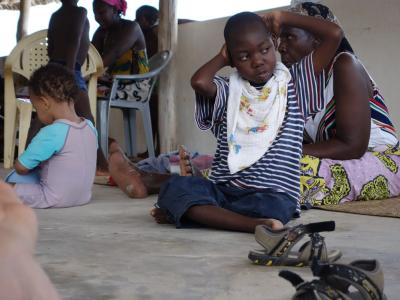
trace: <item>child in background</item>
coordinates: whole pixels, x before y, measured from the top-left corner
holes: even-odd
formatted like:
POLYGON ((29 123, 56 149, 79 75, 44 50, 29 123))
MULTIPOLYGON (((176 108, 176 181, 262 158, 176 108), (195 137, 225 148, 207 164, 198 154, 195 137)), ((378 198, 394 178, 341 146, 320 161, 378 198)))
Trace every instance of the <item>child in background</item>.
POLYGON ((33 139, 26 150, 15 162, 15 171, 6 178, 7 183, 15 183, 16 193, 26 205, 36 208, 67 207, 81 205, 88 203, 91 197, 91 190, 94 179, 96 168, 97 134, 93 124, 88 120, 78 117, 74 108, 74 102, 78 93, 78 89, 73 73, 61 65, 51 63, 46 66, 40 68, 33 73, 29 82, 30 99, 40 121, 48 126, 43 127, 33 139))
MULTIPOLYGON (((62 6, 56 11, 51 16, 48 29, 48 50, 49 62, 59 64, 65 66, 74 73, 75 79, 79 89, 75 101, 75 110, 78 116, 82 117, 89 120, 94 124, 94 118, 91 112, 86 82, 81 73, 81 68, 88 54, 88 50, 90 45, 89 32, 89 23, 86 9, 77 5, 78 0, 61 0, 62 6)), ((108 172, 108 167, 107 160, 99 147, 97 154, 98 157, 97 167, 100 174, 108 172)), ((27 144, 29 144, 32 139, 37 133, 43 125, 37 118, 31 124, 27 144)))
POLYGON ((198 177, 184 177, 174 176, 162 187, 157 204, 158 208, 153 209, 152 214, 158 223, 170 221, 179 227, 194 223, 216 228, 247 232, 254 232, 256 225, 264 224, 274 229, 281 229, 296 213, 299 194, 299 162, 301 157, 304 121, 320 109, 324 79, 323 72, 330 62, 342 38, 342 29, 334 23, 312 17, 302 16, 288 12, 274 12, 266 15, 263 19, 254 13, 244 12, 231 17, 225 26, 224 35, 226 44, 218 54, 198 70, 194 75, 191 82, 196 94, 196 122, 201 130, 211 129, 217 140, 217 148, 209 180, 198 177), (276 60, 275 51, 272 35, 279 36, 281 28, 286 26, 298 27, 308 31, 318 38, 318 45, 314 51, 289 69, 276 60), (217 72, 225 66, 233 66, 237 70, 228 78, 216 77, 217 72))

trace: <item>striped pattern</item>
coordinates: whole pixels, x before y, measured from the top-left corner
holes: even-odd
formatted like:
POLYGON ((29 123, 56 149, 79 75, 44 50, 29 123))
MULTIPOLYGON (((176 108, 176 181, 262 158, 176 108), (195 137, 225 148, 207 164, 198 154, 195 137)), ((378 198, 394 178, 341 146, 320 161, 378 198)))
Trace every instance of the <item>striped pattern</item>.
MULTIPOLYGON (((380 93, 378 88, 372 80, 371 80, 373 87, 373 97, 369 101, 370 106, 371 110, 371 118, 374 123, 382 130, 396 137, 396 131, 392 122, 389 115, 388 110, 384 102, 384 99, 380 93)), ((324 114, 318 126, 318 129, 315 140, 317 142, 330 140, 332 138, 336 136, 336 118, 335 114, 336 110, 336 102, 334 97, 331 99, 325 99, 329 102, 326 106, 324 114)), ((333 64, 326 79, 325 88, 329 90, 329 81, 333 79, 333 64)), ((327 95, 333 95, 335 93, 332 91, 327 95)), ((336 56, 335 61, 340 54, 336 56)))
POLYGON ((272 145, 262 158, 251 166, 235 174, 230 174, 227 162, 227 158, 229 150, 227 140, 227 103, 229 88, 228 78, 216 77, 214 81, 217 87, 217 94, 214 100, 206 98, 200 95, 196 95, 196 108, 195 117, 198 127, 203 130, 211 129, 217 140, 217 148, 214 161, 209 179, 215 183, 242 188, 248 188, 263 189, 270 188, 278 192, 285 192, 297 201, 299 197, 299 162, 301 157, 304 123, 308 116, 318 111, 322 106, 323 101, 321 93, 324 81, 322 75, 316 79, 314 75, 311 54, 290 69, 292 78, 288 86, 288 94, 287 111, 281 129, 272 145))

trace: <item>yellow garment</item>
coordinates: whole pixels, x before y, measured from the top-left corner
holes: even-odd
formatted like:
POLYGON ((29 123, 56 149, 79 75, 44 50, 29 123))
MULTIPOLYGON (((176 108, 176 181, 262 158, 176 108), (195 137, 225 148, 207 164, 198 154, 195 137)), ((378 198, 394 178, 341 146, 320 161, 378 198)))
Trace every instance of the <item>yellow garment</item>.
POLYGON ((131 49, 125 52, 122 56, 117 59, 110 69, 110 75, 114 75, 118 74, 119 75, 140 74, 149 72, 148 58, 147 57, 146 49, 138 50, 138 51, 131 49))
MULTIPOLYGON (((116 61, 109 69, 108 72, 111 75, 121 75, 140 74, 149 72, 148 58, 147 57, 146 49, 136 51, 131 48, 120 57, 116 61)), ((110 93, 111 84, 103 84, 98 84, 97 91, 97 97, 102 98, 108 98, 110 93)))

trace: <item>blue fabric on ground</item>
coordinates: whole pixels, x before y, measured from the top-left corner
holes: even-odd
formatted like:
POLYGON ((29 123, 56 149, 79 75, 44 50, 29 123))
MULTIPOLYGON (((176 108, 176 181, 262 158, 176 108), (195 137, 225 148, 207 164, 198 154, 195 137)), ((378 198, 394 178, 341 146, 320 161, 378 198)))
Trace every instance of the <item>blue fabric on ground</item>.
POLYGON ((165 211, 178 228, 185 227, 193 224, 181 218, 189 208, 195 205, 214 205, 253 218, 271 218, 279 220, 285 224, 291 220, 294 216, 296 211, 297 202, 287 194, 282 192, 276 192, 271 189, 258 190, 250 189, 241 189, 234 187, 229 187, 215 184, 208 180, 200 177, 191 176, 187 177, 179 176, 172 176, 170 180, 162 186, 158 199, 157 206, 165 211))
MULTIPOLYGON (((167 173, 171 173, 171 165, 170 158, 174 156, 176 157, 177 163, 179 159, 178 155, 178 151, 172 151, 172 152, 161 154, 157 157, 153 158, 149 158, 142 160, 137 163, 136 162, 136 167, 143 171, 151 173, 159 173, 163 174, 167 173)), ((198 152, 195 152, 190 154, 190 159, 193 159, 199 155, 198 152)))
POLYGON ((40 182, 40 178, 39 169, 36 168, 28 173, 29 174, 22 175, 18 174, 15 170, 13 170, 5 177, 4 181, 8 183, 22 183, 37 184, 40 182))

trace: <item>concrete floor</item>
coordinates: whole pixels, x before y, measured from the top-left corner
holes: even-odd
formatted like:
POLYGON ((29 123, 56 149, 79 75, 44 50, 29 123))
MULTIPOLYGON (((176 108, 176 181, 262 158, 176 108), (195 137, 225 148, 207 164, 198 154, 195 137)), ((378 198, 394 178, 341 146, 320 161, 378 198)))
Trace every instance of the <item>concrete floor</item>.
MULTIPOLYGON (((133 299, 266 299, 289 299, 294 292, 290 284, 278 277, 279 267, 253 266, 247 258, 248 251, 254 248, 259 248, 252 234, 236 233, 205 229, 176 229, 170 225, 157 225, 148 214, 157 197, 140 200, 127 199, 118 189, 95 185, 92 203, 82 207, 62 209, 37 210, 40 230, 37 251, 37 257, 53 282, 64 300, 133 299)), ((367 258, 377 258, 383 267, 385 276, 385 293, 389 299, 397 299, 400 292, 399 250, 400 246, 400 219, 354 215, 315 210, 304 212, 300 221, 304 223, 325 220, 336 220, 337 231, 324 234, 328 247, 337 247, 343 251, 343 261, 367 258)), ((312 278, 308 268, 293 269, 307 278, 312 278)))

